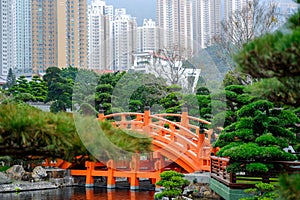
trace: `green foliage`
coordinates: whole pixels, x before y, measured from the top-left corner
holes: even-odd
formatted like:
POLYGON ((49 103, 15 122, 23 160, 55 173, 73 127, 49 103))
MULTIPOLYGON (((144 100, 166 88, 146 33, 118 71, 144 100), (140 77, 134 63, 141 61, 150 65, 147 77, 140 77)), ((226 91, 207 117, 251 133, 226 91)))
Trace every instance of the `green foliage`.
POLYGON ((47 84, 48 88, 47 99, 46 97, 45 102, 53 102, 50 108, 51 111, 53 112, 66 111, 67 108, 71 108, 72 106, 72 95, 74 82, 72 78, 65 78, 61 75, 62 71, 59 68, 55 67, 51 67, 46 70, 46 74, 43 77, 47 84))
POLYGON ((61 113, 57 115, 47 112, 42 112, 41 110, 31 107, 26 104, 0 104, 0 142, 1 156, 12 156, 24 159, 30 159, 31 157, 42 158, 52 157, 57 158, 63 158, 67 160, 73 159, 74 155, 80 155, 84 152, 78 152, 78 149, 74 148, 73 144, 80 141, 76 134, 76 130, 72 118, 68 115, 61 113))
POLYGON ((11 167, 9 166, 0 166, 0 172, 4 172, 11 167))
POLYGON ((221 155, 221 153, 217 154, 221 156, 230 157, 234 162, 234 160, 238 161, 239 160, 257 161, 278 160, 288 160, 292 161, 297 159, 296 156, 289 153, 284 152, 283 150, 278 147, 274 146, 266 146, 268 147, 263 146, 259 146, 259 145, 255 143, 249 142, 250 143, 239 144, 241 145, 233 146, 231 145, 232 147, 225 150, 221 155))
POLYGON ((12 68, 9 68, 8 75, 7 74, 7 79, 6 83, 3 87, 4 89, 8 88, 8 89, 12 87, 16 82, 16 77, 12 70, 12 68))
POLYGON ((260 79, 260 81, 252 85, 252 94, 261 98, 266 98, 280 105, 285 104, 295 106, 299 106, 300 98, 299 91, 300 87, 299 83, 300 79, 299 75, 300 69, 299 65, 300 59, 300 49, 298 44, 300 43, 300 28, 299 23, 300 9, 298 12, 289 18, 288 26, 289 30, 284 32, 277 31, 271 34, 267 34, 259 38, 258 38, 244 46, 243 50, 236 56, 236 61, 241 72, 251 75, 254 79, 260 79))
POLYGON ((81 121, 76 121, 76 128, 72 114, 61 112, 56 114, 49 112, 45 112, 25 104, 0 104, 0 156, 11 156, 15 158, 28 159, 61 158, 70 161, 74 160, 77 155, 89 155, 90 159, 94 159, 94 155, 90 155, 86 148, 95 148, 97 152, 101 153, 108 158, 113 153, 108 150, 113 150, 113 143, 116 148, 133 153, 138 152, 147 152, 151 151, 152 140, 148 136, 133 132, 115 128, 108 122, 101 122, 95 121, 95 116, 90 117, 80 116, 81 121), (84 139, 88 140, 87 146, 84 146, 82 142, 84 139), (83 132, 84 137, 79 137, 78 131, 83 132), (90 122, 97 123, 89 126, 90 122))
POLYGON ((25 102, 32 101, 36 101, 35 97, 31 94, 29 93, 21 93, 17 94, 14 98, 16 101, 25 102))
POLYGON ((261 146, 268 146, 279 145, 278 143, 278 139, 271 134, 272 133, 268 133, 263 135, 262 135, 255 139, 255 142, 261 146))
POLYGON ((83 114, 84 115, 97 117, 98 112, 96 111, 94 107, 87 103, 83 103, 80 105, 80 109, 79 112, 83 114))
POLYGON ((300 193, 300 175, 298 174, 290 175, 284 174, 286 175, 281 175, 279 178, 279 193, 280 199, 289 200, 295 200, 299 199, 300 193))
POLYGON ((261 173, 265 173, 269 171, 268 167, 265 164, 256 162, 257 163, 251 163, 246 165, 246 171, 252 173, 257 173, 257 172, 261 173))
POLYGON ((238 74, 236 72, 232 71, 228 71, 225 76, 223 80, 223 83, 224 87, 232 85, 240 85, 241 83, 239 79, 238 78, 238 74))
POLYGON ((181 196, 183 188, 189 184, 189 183, 187 180, 183 179, 184 175, 175 171, 171 171, 166 171, 160 174, 161 180, 156 183, 156 185, 164 187, 164 190, 156 195, 155 198, 161 199, 163 197, 167 197, 170 199, 176 197, 181 196))
POLYGON ((239 200, 271 200, 276 199, 278 198, 278 194, 277 196, 274 185, 266 183, 257 183, 254 188, 244 189, 245 193, 252 194, 253 196, 254 197, 246 198, 242 198, 239 200))

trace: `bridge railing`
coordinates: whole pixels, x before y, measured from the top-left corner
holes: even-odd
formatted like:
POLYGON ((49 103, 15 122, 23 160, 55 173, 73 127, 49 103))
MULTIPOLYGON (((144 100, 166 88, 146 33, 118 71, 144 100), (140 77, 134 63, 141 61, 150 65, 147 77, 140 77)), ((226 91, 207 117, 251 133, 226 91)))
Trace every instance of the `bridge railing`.
POLYGON ((230 159, 228 158, 213 156, 211 156, 211 178, 215 179, 222 183, 231 188, 238 188, 242 189, 255 187, 255 184, 259 182, 266 182, 264 183, 277 182, 278 180, 278 176, 283 173, 287 173, 289 174, 296 173, 300 174, 300 161, 275 161, 265 162, 263 163, 279 165, 283 166, 282 170, 271 170, 266 173, 254 173, 256 174, 242 172, 236 173, 231 173, 227 172, 227 169, 230 164, 230 159))
POLYGON ((180 114, 174 114, 170 113, 164 114, 158 114, 150 115, 150 109, 145 109, 144 113, 124 112, 126 113, 116 113, 108 115, 104 115, 104 113, 100 113, 97 117, 101 120, 110 120, 113 125, 117 127, 136 130, 148 134, 155 139, 153 144, 162 148, 166 148, 170 151, 174 151, 173 153, 180 157, 185 154, 186 158, 181 158, 190 160, 193 170, 199 170, 210 171, 210 158, 209 158, 211 150, 210 138, 213 130, 200 129, 200 127, 193 124, 210 124, 210 122, 194 117, 188 116, 188 112, 186 110, 180 114), (167 119, 167 117, 177 117, 181 119, 180 122, 174 122, 167 119), (190 122, 194 121, 192 125, 190 122))

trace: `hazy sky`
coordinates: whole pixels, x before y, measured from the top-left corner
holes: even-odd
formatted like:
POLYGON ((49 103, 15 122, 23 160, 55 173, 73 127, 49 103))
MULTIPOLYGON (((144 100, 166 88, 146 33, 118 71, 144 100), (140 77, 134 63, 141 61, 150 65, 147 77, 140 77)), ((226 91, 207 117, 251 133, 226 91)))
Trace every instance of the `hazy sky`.
MULTIPOLYGON (((155 20, 155 10, 156 0, 107 0, 105 1, 107 5, 113 5, 115 9, 116 8, 126 8, 127 14, 129 14, 137 19, 138 25, 141 25, 143 21, 144 18, 151 18, 155 20)), ((88 0, 90 1, 92 0, 88 0)))

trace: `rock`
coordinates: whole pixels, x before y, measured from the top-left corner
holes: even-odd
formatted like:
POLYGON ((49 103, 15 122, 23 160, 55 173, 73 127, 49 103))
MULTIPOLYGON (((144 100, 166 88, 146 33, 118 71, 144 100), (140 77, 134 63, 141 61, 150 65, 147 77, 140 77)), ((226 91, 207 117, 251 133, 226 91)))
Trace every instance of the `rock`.
POLYGON ((8 175, 2 172, 0 172, 0 184, 7 184, 13 182, 11 180, 8 176, 8 175))
POLYGON ((65 185, 70 186, 74 185, 74 178, 70 176, 67 176, 63 178, 64 182, 65 185))
POLYGON ((193 199, 186 197, 182 196, 184 197, 181 197, 182 199, 187 200, 193 200, 193 199))
POLYGON ((6 170, 6 172, 9 178, 16 180, 21 180, 23 176, 25 173, 25 171, 22 165, 15 165, 10 168, 6 170))
POLYGON ((193 190, 191 190, 187 188, 185 188, 183 192, 183 195, 186 196, 187 196, 193 193, 193 190))
POLYGON ((30 172, 25 172, 23 176, 22 177, 22 181, 28 181, 33 182, 34 180, 32 176, 32 173, 30 172))
POLYGON ((47 173, 45 169, 41 166, 38 166, 34 168, 32 173, 32 177, 36 183, 37 182, 43 180, 47 177, 47 173))
POLYGON ((210 197, 212 195, 210 191, 206 191, 203 193, 204 197, 210 197))
POLYGON ((57 168, 52 169, 54 168, 48 168, 50 169, 46 169, 47 175, 49 178, 63 178, 66 174, 66 170, 57 168))
POLYGON ((208 190, 205 186, 201 186, 200 191, 200 193, 204 193, 205 191, 209 191, 208 190))

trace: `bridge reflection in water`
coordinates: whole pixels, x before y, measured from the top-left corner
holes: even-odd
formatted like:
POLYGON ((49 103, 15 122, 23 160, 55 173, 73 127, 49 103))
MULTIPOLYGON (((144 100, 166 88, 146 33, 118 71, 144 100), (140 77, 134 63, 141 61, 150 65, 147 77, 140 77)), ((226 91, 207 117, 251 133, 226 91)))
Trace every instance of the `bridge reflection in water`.
POLYGON ((66 187, 66 188, 46 190, 29 191, 17 193, 0 193, 0 199, 7 200, 16 200, 14 199, 23 200, 80 200, 135 200, 154 200, 154 191, 141 191, 119 190, 109 190, 98 188, 93 188, 95 189, 90 188, 78 187, 66 187))

